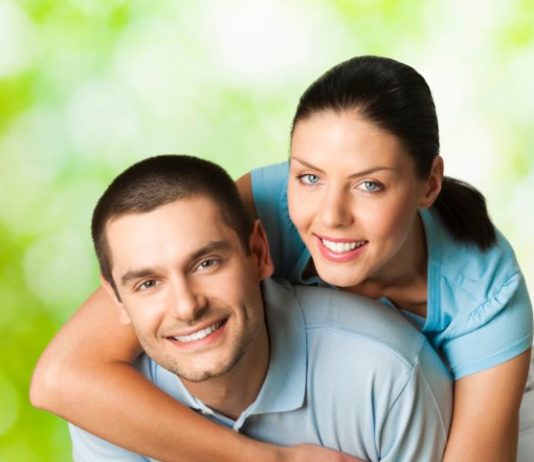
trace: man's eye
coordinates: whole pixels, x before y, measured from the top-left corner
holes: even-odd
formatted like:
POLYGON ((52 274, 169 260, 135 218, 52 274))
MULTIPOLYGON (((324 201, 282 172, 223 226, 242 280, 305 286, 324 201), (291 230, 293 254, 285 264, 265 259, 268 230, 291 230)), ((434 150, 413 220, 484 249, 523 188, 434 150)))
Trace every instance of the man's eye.
POLYGON ((197 267, 198 270, 206 270, 211 268, 215 266, 219 263, 219 260, 217 259, 206 259, 199 263, 199 264, 197 267))
POLYGON ((145 281, 138 286, 138 290, 146 290, 154 287, 157 285, 157 281, 155 280, 148 280, 146 281, 145 281))
POLYGON ((299 181, 304 184, 307 185, 314 185, 318 183, 320 179, 318 175, 312 174, 305 174, 298 176, 299 181))

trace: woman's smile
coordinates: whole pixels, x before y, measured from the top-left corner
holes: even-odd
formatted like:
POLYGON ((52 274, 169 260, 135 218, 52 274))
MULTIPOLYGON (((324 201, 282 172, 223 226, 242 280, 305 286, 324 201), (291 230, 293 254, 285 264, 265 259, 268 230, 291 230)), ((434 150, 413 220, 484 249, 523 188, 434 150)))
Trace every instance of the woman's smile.
POLYGON ((288 187, 288 200, 290 216, 312 257, 319 276, 330 284, 342 287, 356 286, 369 277, 386 281, 397 276, 399 270, 408 271, 413 262, 408 254, 413 254, 410 241, 416 221, 418 207, 425 190, 425 182, 417 177, 413 162, 395 136, 363 118, 356 110, 337 113, 333 111, 322 111, 298 122, 295 127, 292 140, 292 154, 288 187))

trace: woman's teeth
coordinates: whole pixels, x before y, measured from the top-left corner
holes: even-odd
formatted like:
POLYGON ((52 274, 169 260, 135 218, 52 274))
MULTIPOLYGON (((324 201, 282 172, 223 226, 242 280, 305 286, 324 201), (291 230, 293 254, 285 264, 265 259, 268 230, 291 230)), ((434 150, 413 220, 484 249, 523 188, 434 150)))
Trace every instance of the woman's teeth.
POLYGON ((365 241, 341 242, 337 242, 329 241, 325 239, 321 239, 322 244, 327 248, 333 252, 338 253, 342 253, 350 251, 361 246, 365 244, 365 241))
POLYGON ((220 321, 206 328, 189 335, 181 336, 173 336, 174 339, 180 342, 188 342, 197 341, 202 339, 206 337, 215 331, 223 325, 224 321, 220 321))

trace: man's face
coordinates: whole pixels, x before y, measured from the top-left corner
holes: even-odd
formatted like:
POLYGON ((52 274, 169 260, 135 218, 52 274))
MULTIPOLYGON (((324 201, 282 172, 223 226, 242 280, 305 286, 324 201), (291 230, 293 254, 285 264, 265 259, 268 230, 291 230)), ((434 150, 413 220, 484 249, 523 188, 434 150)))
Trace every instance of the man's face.
POLYGON ((263 307, 259 281, 272 273, 272 267, 264 234, 261 225, 257 221, 249 243, 250 251, 247 255, 236 232, 225 223, 217 205, 206 197, 196 196, 167 204, 147 213, 129 214, 107 222, 106 233, 112 261, 112 275, 120 294, 124 321, 131 322, 146 353, 157 362, 186 380, 197 382, 228 373, 245 357, 254 354, 255 342, 265 330, 263 307))

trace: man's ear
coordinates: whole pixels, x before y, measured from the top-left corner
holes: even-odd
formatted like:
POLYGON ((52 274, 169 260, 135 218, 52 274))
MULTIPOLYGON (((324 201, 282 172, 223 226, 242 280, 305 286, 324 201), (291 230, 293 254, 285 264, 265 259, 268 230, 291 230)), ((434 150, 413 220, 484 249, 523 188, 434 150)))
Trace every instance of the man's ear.
POLYGON ((428 208, 433 205, 439 194, 443 185, 444 173, 444 166, 442 156, 436 156, 433 161, 429 175, 425 183, 424 193, 419 203, 419 208, 428 208))
POLYGON ((100 274, 100 280, 103 287, 111 298, 115 305, 119 310, 119 319, 121 324, 126 325, 131 324, 131 320, 127 312, 124 308, 122 301, 118 297, 117 293, 109 282, 100 274))
POLYGON ((257 275, 259 280, 262 280, 271 277, 274 271, 274 266, 271 257, 268 243, 265 230, 260 220, 255 220, 253 230, 249 240, 250 252, 254 258, 257 275))

